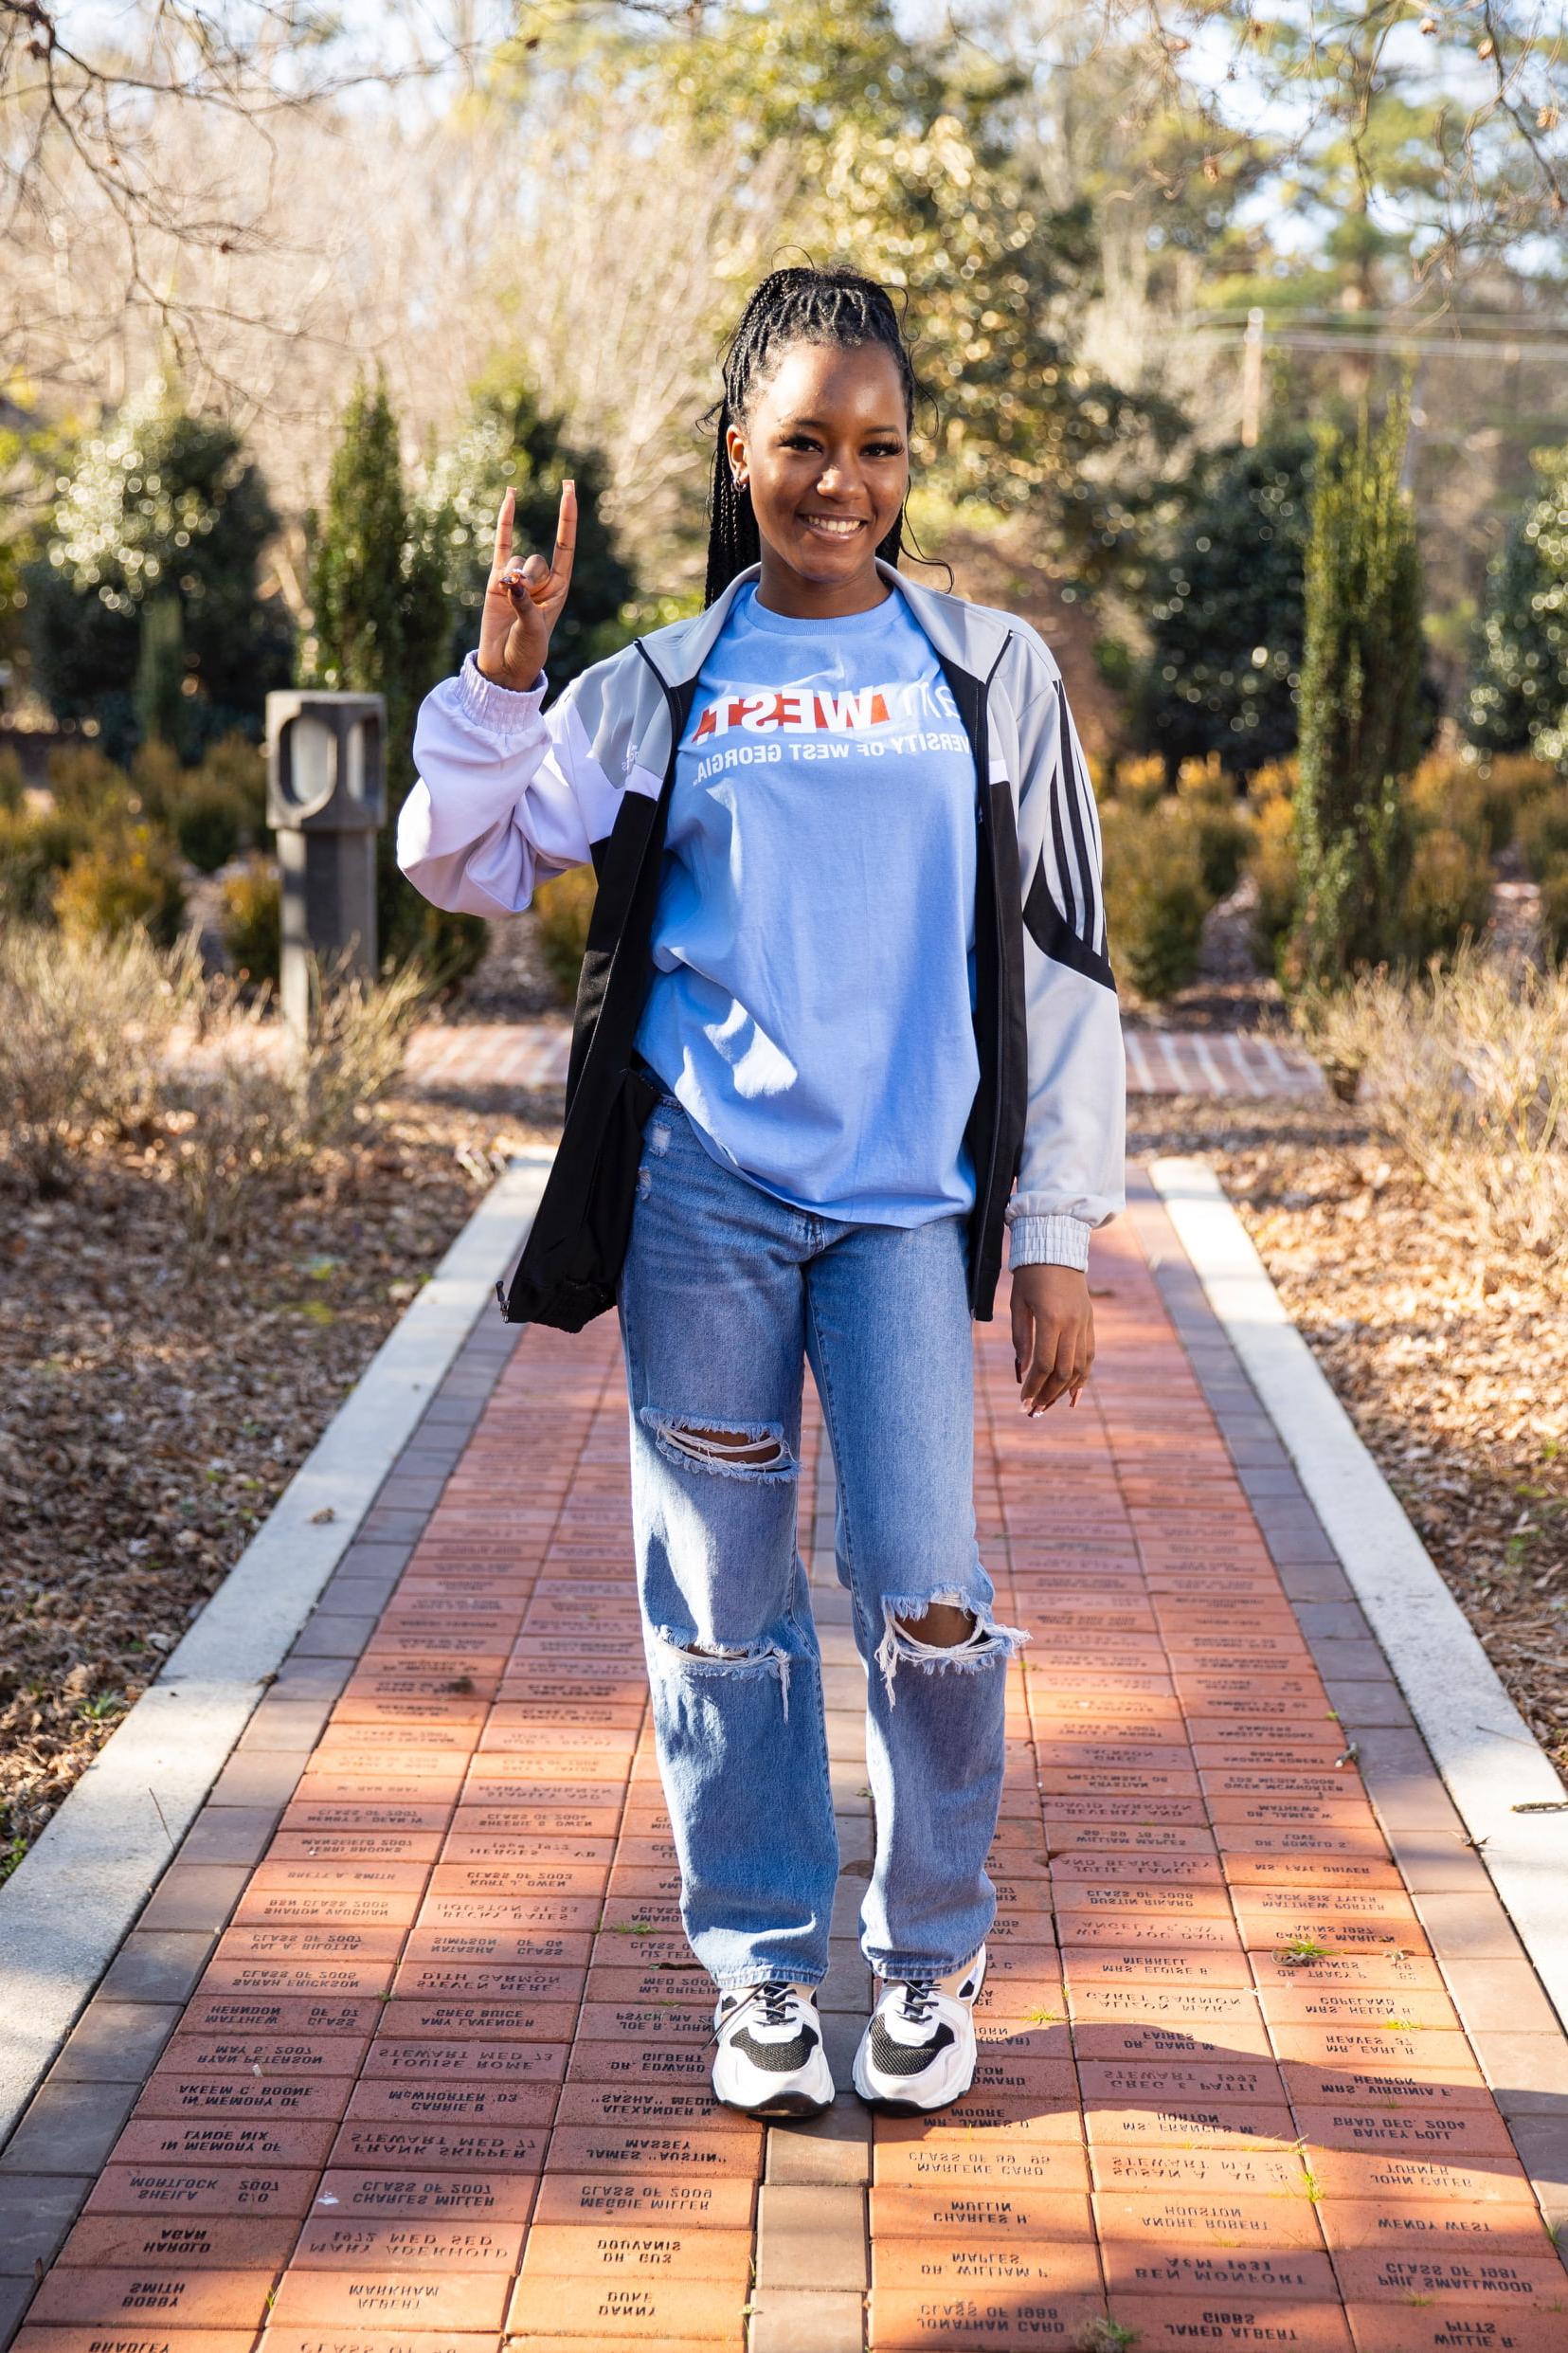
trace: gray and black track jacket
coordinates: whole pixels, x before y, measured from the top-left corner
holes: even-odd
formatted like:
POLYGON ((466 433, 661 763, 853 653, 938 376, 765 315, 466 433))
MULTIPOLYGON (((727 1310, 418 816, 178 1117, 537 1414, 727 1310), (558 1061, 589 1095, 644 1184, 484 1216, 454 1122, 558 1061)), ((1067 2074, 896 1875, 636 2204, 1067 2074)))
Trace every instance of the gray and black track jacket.
MULTIPOLYGON (((975 751, 977 781, 976 1023, 981 1074, 967 1134, 977 1177, 969 1231, 970 1305, 977 1317, 991 1316, 1004 1225, 1012 1226, 1012 1259, 1086 1266, 1090 1233, 1124 1206, 1125 1057, 1104 915, 1099 829, 1089 775, 1055 661, 1036 630, 1019 617, 917 584, 878 557, 878 571, 907 601, 936 651, 975 751)), ((562 1144, 519 1276, 502 1300, 507 1314, 527 1321, 556 1227, 592 1172, 609 1126, 625 1118, 623 1080, 652 969, 650 949, 669 785, 696 679, 740 584, 761 573, 751 565, 702 614, 658 628, 576 677, 548 711, 540 710, 545 681, 521 694, 483 679, 472 655, 423 700, 412 744, 418 777, 398 820, 397 861, 421 893, 439 907, 495 918, 526 907, 536 880, 592 858, 599 883, 578 996, 562 1144)))

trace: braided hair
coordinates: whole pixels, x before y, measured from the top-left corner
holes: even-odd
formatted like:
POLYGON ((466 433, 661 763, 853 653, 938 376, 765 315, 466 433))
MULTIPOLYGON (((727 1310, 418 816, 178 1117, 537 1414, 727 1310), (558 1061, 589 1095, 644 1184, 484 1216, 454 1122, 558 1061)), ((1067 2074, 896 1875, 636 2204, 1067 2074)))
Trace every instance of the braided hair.
MULTIPOLYGON (((911 424, 918 386, 898 315, 886 288, 850 269, 792 266, 774 270, 755 287, 722 355, 723 395, 699 421, 716 433, 710 499, 710 530, 705 603, 710 606, 738 573, 760 558, 760 540, 748 489, 736 489, 726 444, 727 427, 746 416, 753 392, 787 344, 802 341, 854 348, 879 342, 892 353, 900 371, 907 418, 911 424)), ((897 566, 903 550, 903 509, 875 551, 885 560, 897 566)))

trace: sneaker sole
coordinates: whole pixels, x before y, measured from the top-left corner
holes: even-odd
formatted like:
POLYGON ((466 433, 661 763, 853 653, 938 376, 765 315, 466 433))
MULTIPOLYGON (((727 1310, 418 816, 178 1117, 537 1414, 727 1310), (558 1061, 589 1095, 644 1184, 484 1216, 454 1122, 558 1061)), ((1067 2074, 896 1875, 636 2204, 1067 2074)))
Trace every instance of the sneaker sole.
POLYGON ((973 2072, 967 2082, 928 2102, 879 2093, 867 2087, 857 2063, 852 2070, 853 2088, 864 2104, 874 2112, 893 2117, 909 2117, 935 2113, 958 2101, 972 2088, 973 2072))
POLYGON ((811 2118, 824 2113, 832 2105, 836 2091, 824 2054, 819 2049, 816 2067, 807 2072, 817 2074, 820 2088, 815 2091, 799 2080, 792 2087, 766 2093, 753 2101, 731 2097, 721 2091, 715 2079, 712 2090, 717 2103, 737 2112, 757 2117, 811 2118))
POLYGON ((755 2104, 750 2104, 715 2095, 716 2103, 733 2111, 759 2118, 809 2119, 825 2113, 832 2105, 832 2100, 820 2100, 803 2091, 780 2094, 777 2098, 755 2104))

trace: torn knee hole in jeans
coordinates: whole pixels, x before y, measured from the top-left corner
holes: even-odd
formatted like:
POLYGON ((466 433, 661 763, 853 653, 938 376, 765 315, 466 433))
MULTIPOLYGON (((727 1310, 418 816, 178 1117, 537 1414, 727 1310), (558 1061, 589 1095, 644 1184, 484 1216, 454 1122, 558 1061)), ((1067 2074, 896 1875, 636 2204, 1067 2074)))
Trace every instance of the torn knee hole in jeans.
POLYGON ((661 1643, 677 1657, 683 1672, 704 1675, 746 1675, 773 1672, 779 1675, 784 1720, 788 1716, 789 1654, 779 1644, 763 1641, 734 1646, 702 1642, 673 1628, 661 1626, 655 1629, 661 1643))
POLYGON ((720 1422, 672 1415, 646 1406, 640 1417, 652 1431, 659 1453, 686 1467, 729 1476, 766 1479, 793 1479, 799 1468, 785 1442, 782 1425, 770 1423, 720 1422))
POLYGON ((925 1596, 884 1598, 882 1604, 885 1631, 874 1654, 891 1707, 896 1704, 894 1678, 899 1666, 917 1668, 925 1674, 975 1673, 1010 1660, 1029 1637, 1024 1630, 997 1623, 988 1605, 954 1588, 925 1596), (970 1620, 968 1634, 952 1645, 926 1641, 912 1630, 939 1607, 960 1611, 970 1620))

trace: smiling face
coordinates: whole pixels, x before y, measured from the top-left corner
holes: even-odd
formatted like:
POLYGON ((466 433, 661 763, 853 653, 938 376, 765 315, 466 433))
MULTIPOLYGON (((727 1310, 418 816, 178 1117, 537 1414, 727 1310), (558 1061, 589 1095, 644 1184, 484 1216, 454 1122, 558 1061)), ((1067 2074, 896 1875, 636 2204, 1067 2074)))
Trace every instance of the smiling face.
POLYGON ((901 373, 893 353, 881 342, 851 348, 800 341, 787 347, 770 373, 753 389, 748 413, 726 431, 730 468, 748 485, 762 547, 762 602, 777 610, 811 617, 859 610, 882 601, 887 589, 874 569, 875 549, 898 517, 910 480, 909 428, 901 373))

